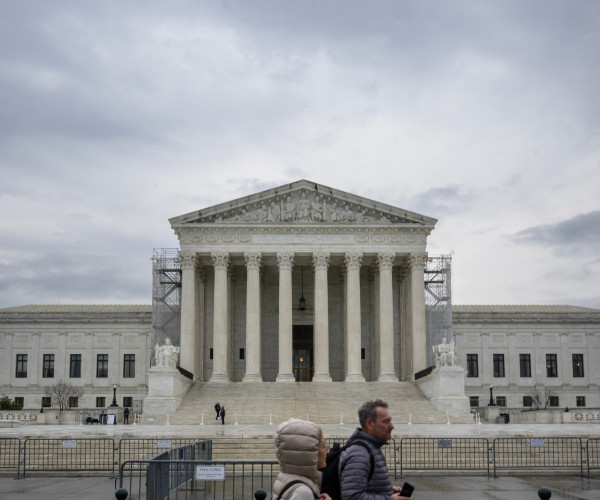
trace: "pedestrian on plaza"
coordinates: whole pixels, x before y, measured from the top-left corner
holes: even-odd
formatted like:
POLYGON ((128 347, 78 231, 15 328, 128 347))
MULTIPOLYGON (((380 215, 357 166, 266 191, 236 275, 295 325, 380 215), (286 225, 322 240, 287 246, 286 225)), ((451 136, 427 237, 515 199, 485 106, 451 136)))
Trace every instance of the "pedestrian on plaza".
POLYGON ((347 448, 341 453, 339 464, 339 471, 342 500, 346 500, 362 498, 376 500, 411 500, 407 497, 400 496, 401 488, 392 485, 384 456, 381 447, 390 440, 394 427, 387 403, 380 399, 363 403, 358 412, 359 420, 361 427, 356 429, 346 443, 347 448), (348 446, 357 441, 363 442, 360 446, 348 446))
POLYGON ((220 409, 220 415, 222 423, 222 425, 224 425, 225 415, 226 415, 226 411, 224 406, 221 406, 220 409))
POLYGON ((220 416, 220 412, 221 408, 220 404, 217 400, 217 402, 214 407, 216 412, 216 420, 218 420, 220 416))
POLYGON ((320 470, 326 466, 327 449, 321 428, 312 422, 298 419, 294 419, 281 423, 276 430, 275 443, 276 455, 280 465, 280 471, 273 485, 272 494, 272 500, 313 500, 317 498, 325 500, 331 500, 330 496, 324 493, 320 493, 322 474, 320 470))
POLYGON ((123 414, 124 418, 124 424, 128 424, 129 410, 127 407, 124 410, 123 414))

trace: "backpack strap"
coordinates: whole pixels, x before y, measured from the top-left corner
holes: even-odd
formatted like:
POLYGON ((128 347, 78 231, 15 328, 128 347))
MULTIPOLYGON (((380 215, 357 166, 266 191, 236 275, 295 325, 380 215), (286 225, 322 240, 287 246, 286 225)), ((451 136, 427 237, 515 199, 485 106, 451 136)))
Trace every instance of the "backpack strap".
MULTIPOLYGON (((374 457, 372 452, 369 446, 362 441, 358 440, 346 446, 343 448, 347 449, 352 446, 358 445, 364 448, 369 452, 370 460, 370 471, 368 477, 367 482, 371 480, 374 472, 374 457)), ((340 472, 340 477, 341 479, 341 474, 347 462, 347 459, 342 465, 340 472)))
POLYGON ((283 494, 289 489, 293 486, 297 484, 303 484, 310 488, 313 495, 314 496, 316 500, 318 497, 310 487, 304 481, 298 480, 294 480, 288 483, 287 483, 281 491, 278 496, 278 498, 282 498, 283 494))

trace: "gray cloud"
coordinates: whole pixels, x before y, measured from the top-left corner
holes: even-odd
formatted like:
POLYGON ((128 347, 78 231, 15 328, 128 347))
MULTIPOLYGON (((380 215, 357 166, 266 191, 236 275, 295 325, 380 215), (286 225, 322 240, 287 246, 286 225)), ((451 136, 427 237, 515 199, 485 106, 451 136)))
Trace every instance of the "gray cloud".
POLYGON ((578 249, 580 251, 587 251, 597 255, 600 248, 600 211, 587 212, 589 213, 579 214, 569 219, 555 223, 530 227, 518 232, 514 238, 517 243, 558 247, 566 247, 578 249))

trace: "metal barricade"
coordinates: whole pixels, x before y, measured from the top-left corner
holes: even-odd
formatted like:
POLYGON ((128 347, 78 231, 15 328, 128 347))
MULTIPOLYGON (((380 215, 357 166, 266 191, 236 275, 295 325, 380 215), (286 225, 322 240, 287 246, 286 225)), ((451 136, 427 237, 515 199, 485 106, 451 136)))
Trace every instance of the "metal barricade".
POLYGON ((212 441, 209 439, 187 438, 172 438, 129 438, 120 440, 118 448, 118 463, 120 464, 128 460, 141 460, 153 458, 165 451, 176 448, 195 443, 202 443, 199 449, 203 452, 202 456, 197 456, 196 459, 212 460, 212 441))
POLYGON ((494 477, 496 477, 498 469, 544 469, 555 471, 562 469, 579 469, 583 477, 583 452, 581 439, 574 437, 547 437, 525 438, 513 437, 511 438, 496 438, 493 442, 494 477))
POLYGON ((104 438, 52 439, 31 438, 25 440, 23 448, 23 477, 32 472, 57 472, 64 471, 75 472, 80 471, 109 472, 114 474, 115 468, 115 453, 113 440, 104 438))
POLYGON ((168 460, 169 452, 164 452, 153 459, 140 461, 147 468, 146 481, 127 480, 136 476, 127 472, 138 470, 139 464, 127 461, 120 465, 118 487, 127 489, 129 493, 128 500, 135 500, 143 498, 150 500, 177 500, 181 499, 208 500, 224 500, 233 498, 243 500, 254 499, 253 493, 258 488, 263 488, 268 494, 269 499, 272 492, 272 485, 278 472, 278 461, 211 461, 179 459, 168 460))
POLYGON ((586 443, 586 459, 588 471, 588 476, 589 478, 592 470, 600 470, 600 438, 589 438, 586 443))
MULTIPOLYGON (((390 439, 386 444, 382 446, 381 450, 385 458, 388 471, 394 478, 397 477, 396 443, 394 439, 390 439)), ((348 438, 344 437, 338 438, 333 437, 329 438, 326 438, 325 441, 327 448, 332 448, 335 443, 339 443, 341 447, 345 445, 348 438)))
POLYGON ((0 469, 8 469, 15 470, 17 474, 17 477, 20 477, 21 447, 21 440, 17 438, 0 438, 0 469))
POLYGON ((489 441, 484 438, 402 438, 400 442, 399 450, 400 460, 400 476, 402 477, 407 470, 415 471, 452 470, 475 471, 485 471, 489 477, 490 472, 489 441))

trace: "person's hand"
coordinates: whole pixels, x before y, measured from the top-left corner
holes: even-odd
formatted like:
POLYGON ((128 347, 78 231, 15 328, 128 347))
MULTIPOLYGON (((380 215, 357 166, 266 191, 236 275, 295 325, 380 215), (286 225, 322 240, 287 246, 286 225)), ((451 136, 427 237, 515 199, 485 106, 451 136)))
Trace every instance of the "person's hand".
POLYGON ((329 495, 325 493, 321 493, 318 497, 318 499, 327 500, 332 500, 330 496, 329 495))
POLYGON ((392 496, 392 500, 413 500, 409 497, 407 497, 401 496, 399 492, 395 492, 392 496))

